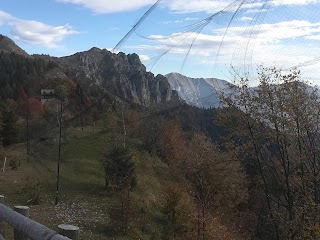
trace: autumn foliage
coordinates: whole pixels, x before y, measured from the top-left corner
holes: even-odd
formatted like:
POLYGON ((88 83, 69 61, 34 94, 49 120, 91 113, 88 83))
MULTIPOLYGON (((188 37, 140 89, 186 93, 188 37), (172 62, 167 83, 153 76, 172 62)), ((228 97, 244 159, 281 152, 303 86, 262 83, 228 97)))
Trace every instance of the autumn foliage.
POLYGON ((36 118, 41 116, 44 114, 44 110, 43 105, 39 99, 32 97, 25 99, 19 99, 17 102, 17 112, 23 116, 25 117, 36 118))

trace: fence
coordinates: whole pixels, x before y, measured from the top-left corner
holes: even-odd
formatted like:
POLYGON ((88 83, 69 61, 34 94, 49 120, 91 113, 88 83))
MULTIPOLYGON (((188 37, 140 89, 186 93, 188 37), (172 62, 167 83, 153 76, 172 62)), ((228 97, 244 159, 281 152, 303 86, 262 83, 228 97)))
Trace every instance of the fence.
POLYGON ((58 226, 62 235, 51 229, 50 229, 43 225, 28 218, 29 214, 29 208, 25 206, 15 206, 14 210, 4 205, 4 196, 0 195, 0 240, 4 240, 4 221, 10 225, 14 228, 14 240, 71 240, 69 239, 78 240, 79 238, 79 228, 75 226, 70 225, 62 224, 58 226))

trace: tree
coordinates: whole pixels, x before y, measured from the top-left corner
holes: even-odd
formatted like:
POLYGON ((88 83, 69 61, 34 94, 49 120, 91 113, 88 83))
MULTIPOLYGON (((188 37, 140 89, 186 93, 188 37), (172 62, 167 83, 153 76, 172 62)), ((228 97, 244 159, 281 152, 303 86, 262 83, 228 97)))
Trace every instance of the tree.
POLYGON ((1 124, 0 135, 2 139, 2 145, 5 147, 9 146, 17 141, 17 128, 16 126, 17 118, 13 110, 7 106, 5 105, 4 104, 1 108, 1 124))
POLYGON ((29 97, 31 98, 19 99, 17 102, 17 112, 25 117, 29 117, 30 119, 35 118, 36 118, 43 115, 44 111, 42 103, 37 99, 33 97, 29 97))
POLYGON ((131 189, 135 187, 136 182, 135 169, 134 163, 132 162, 131 157, 127 148, 117 147, 113 147, 110 151, 106 153, 103 160, 103 164, 105 172, 105 183, 108 188, 109 183, 117 190, 131 189))
POLYGON ((164 187, 162 191, 161 200, 160 198, 161 206, 160 212, 163 213, 166 218, 166 224, 164 227, 163 235, 162 239, 193 239, 191 228, 192 220, 192 204, 189 200, 190 197, 185 193, 187 192, 184 185, 181 183, 167 182, 164 187))
POLYGON ((157 153, 155 154, 160 154, 161 145, 162 141, 162 129, 164 125, 165 121, 163 117, 162 116, 159 116, 155 117, 145 117, 141 125, 141 133, 142 137, 145 147, 148 152, 152 154, 157 153))
POLYGON ((233 124, 234 128, 230 132, 234 138, 242 140, 237 143, 246 148, 246 156, 252 155, 252 165, 256 172, 253 185, 258 186, 262 191, 264 201, 261 202, 261 208, 259 217, 265 228, 269 228, 272 231, 264 231, 265 239, 304 239, 307 232, 319 224, 318 216, 319 212, 319 173, 320 149, 317 143, 320 139, 319 128, 320 122, 319 115, 320 109, 317 89, 312 89, 302 78, 300 71, 295 69, 286 72, 273 68, 260 67, 258 72, 259 88, 251 89, 248 85, 248 80, 243 78, 235 89, 236 94, 231 98, 225 99, 225 104, 229 107, 228 114, 229 119, 235 119, 241 124, 233 124))
POLYGON ((190 184, 190 193, 194 200, 195 201, 197 214, 196 219, 197 239, 208 239, 211 233, 207 230, 211 222, 213 213, 224 212, 224 213, 235 212, 235 210, 241 203, 245 203, 247 199, 247 188, 245 178, 239 163, 226 153, 222 154, 207 138, 197 133, 188 145, 187 157, 185 165, 183 166, 186 177, 190 184))
POLYGON ((204 137, 200 135, 196 135, 192 142, 189 145, 189 150, 188 155, 189 159, 187 160, 186 175, 187 180, 190 182, 191 188, 190 192, 195 201, 197 210, 197 227, 196 225, 197 233, 197 240, 206 239, 207 234, 206 229, 206 223, 209 212, 212 205, 214 196, 216 191, 215 186, 214 177, 212 169, 213 166, 211 161, 212 159, 212 151, 211 147, 208 142, 204 137))
POLYGON ((116 112, 111 108, 108 108, 103 114, 103 127, 105 131, 111 132, 113 133, 122 131, 119 123, 119 119, 116 112))
POLYGON ((141 118, 139 111, 135 109, 129 109, 127 113, 126 120, 127 118, 128 131, 128 135, 132 137, 139 137, 140 120, 140 116, 141 118))
POLYGON ((103 162, 105 173, 106 174, 105 181, 107 188, 110 183, 116 191, 120 193, 119 203, 109 209, 110 217, 114 220, 116 224, 120 224, 121 229, 125 232, 127 232, 129 228, 129 224, 132 215, 133 209, 131 205, 130 191, 136 186, 136 182, 135 167, 127 148, 118 147, 114 147, 107 153, 105 155, 103 162))
POLYGON ((187 143, 187 141, 183 133, 181 128, 176 122, 172 121, 168 121, 163 124, 161 133, 160 142, 161 140, 160 152, 163 157, 165 161, 168 165, 173 166, 178 164, 184 159, 184 155, 186 151, 187 143))

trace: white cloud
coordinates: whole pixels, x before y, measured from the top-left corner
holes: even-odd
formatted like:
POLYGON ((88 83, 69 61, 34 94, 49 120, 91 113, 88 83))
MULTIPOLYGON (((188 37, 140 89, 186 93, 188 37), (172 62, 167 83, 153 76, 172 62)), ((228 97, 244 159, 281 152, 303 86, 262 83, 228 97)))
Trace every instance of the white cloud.
POLYGON ((304 5, 320 3, 320 1, 318 0, 274 0, 271 2, 275 5, 304 5))
POLYGON ((14 19, 11 15, 5 12, 1 11, 0 12, 0 26, 5 25, 11 20, 14 19))
POLYGON ((199 20, 199 18, 191 17, 186 17, 186 18, 178 20, 172 20, 161 22, 164 24, 170 24, 175 23, 175 24, 179 23, 183 23, 191 21, 195 21, 199 20))
POLYGON ((105 49, 116 54, 117 54, 122 51, 111 49, 113 48, 107 48, 105 49))
POLYGON ((243 16, 245 17, 240 18, 240 21, 252 21, 253 19, 254 18, 243 16))
POLYGON ((79 33, 71 28, 68 24, 61 26, 53 26, 45 24, 41 22, 31 20, 27 20, 16 18, 5 12, 0 11, 0 25, 6 25, 11 26, 11 33, 15 40, 22 41, 31 44, 38 45, 49 48, 55 48, 59 47, 61 42, 66 36, 71 35, 79 33))
MULTIPOLYGON (((167 7, 174 12, 185 13, 200 12, 215 13, 222 10, 226 8, 230 11, 236 10, 242 1, 224 0, 189 0, 187 5, 185 0, 163 0, 163 4, 167 7)), ((269 2, 267 1, 251 0, 244 3, 241 7, 241 9, 248 9, 248 12, 256 12, 267 11, 263 9, 257 9, 265 4, 276 6, 291 5, 302 5, 315 4, 320 3, 320 0, 273 0, 269 2)))
POLYGON ((207 12, 211 13, 219 11, 223 9, 229 5, 232 1, 228 0, 227 1, 215 0, 189 0, 187 4, 185 0, 164 0, 164 5, 174 12, 188 13, 193 12, 207 12))
MULTIPOLYGON (((200 12, 215 13, 224 9, 228 6, 228 11, 233 11, 238 8, 242 1, 226 0, 188 0, 186 3, 186 0, 163 0, 159 2, 161 6, 169 9, 170 11, 178 13, 185 13, 200 12)), ((156 2, 156 0, 97 0, 55 0, 58 2, 67 3, 85 7, 86 8, 97 14, 120 12, 124 12, 139 9, 143 7, 150 6, 156 2)), ((266 2, 269 4, 276 6, 285 5, 300 5, 315 4, 320 2, 320 0, 274 0, 269 2, 265 0, 266 1, 255 0, 250 0, 242 5, 242 9, 249 9, 249 11, 262 11, 258 9, 254 9, 262 6, 266 2)))
POLYGON ((47 25, 43 23, 35 21, 17 20, 10 24, 13 26, 12 33, 15 39, 26 42, 26 43, 39 45, 50 48, 54 48, 59 47, 59 43, 68 35, 76 34, 77 32, 73 30, 69 25, 59 26, 53 26, 47 25))
POLYGON ((311 60, 320 55, 320 49, 316 48, 308 39, 319 40, 320 32, 320 23, 311 23, 307 21, 302 21, 292 20, 294 21, 281 22, 273 24, 261 24, 254 27, 252 32, 248 31, 247 27, 230 27, 225 35, 225 29, 217 29, 211 34, 202 34, 190 33, 186 34, 180 33, 174 33, 168 36, 158 35, 148 36, 156 42, 151 45, 147 45, 131 46, 131 49, 147 52, 147 51, 156 52, 159 56, 167 52, 180 55, 182 60, 183 59, 195 37, 197 37, 189 54, 195 57, 202 59, 194 64, 209 64, 230 65, 230 63, 239 66, 252 63, 254 67, 258 64, 264 63, 284 67, 288 67, 296 65, 302 62, 311 60))
POLYGON ((192 17, 188 17, 183 20, 188 21, 192 21, 199 20, 199 18, 192 17))
POLYGON ((320 35, 313 35, 311 36, 307 36, 306 38, 310 40, 315 40, 320 41, 320 35))
MULTIPOLYGON (((246 27, 233 27, 228 29, 229 35, 239 36, 237 35, 250 35, 256 38, 256 42, 267 43, 273 43, 281 41, 285 39, 295 39, 300 37, 304 37, 306 39, 310 39, 315 34, 320 33, 320 23, 311 23, 308 21, 303 21, 294 20, 290 21, 286 21, 273 24, 261 24, 254 27, 252 32, 248 31, 246 27)), ((224 30, 218 30, 219 33, 224 30)))
POLYGON ((150 57, 147 55, 143 54, 139 54, 139 57, 142 62, 145 62, 150 61, 150 57))
MULTIPOLYGON (((130 11, 142 8, 143 7, 150 6, 156 2, 156 0, 108 0, 55 0, 58 2, 67 3, 85 7, 86 8, 97 14, 109 13, 130 11)), ((164 7, 174 12, 208 12, 212 13, 223 9, 233 2, 232 0, 188 0, 187 5, 185 0, 163 0, 159 3, 164 7)), ((262 4, 260 3, 253 5, 259 6, 262 4)))
MULTIPOLYGON (((224 0, 189 0, 187 5, 184 0, 164 0, 165 4, 170 10, 178 12, 206 12, 213 13, 221 10, 225 8, 231 4, 234 6, 229 8, 231 11, 236 9, 242 1, 224 0)), ((253 9, 263 6, 264 4, 268 4, 276 6, 289 5, 304 5, 315 4, 320 3, 320 0, 271 0, 270 2, 266 1, 255 0, 251 0, 242 5, 242 9, 250 9, 247 11, 256 12, 266 11, 259 9, 253 9)))
POLYGON ((258 13, 265 12, 268 10, 266 9, 250 9, 245 12, 247 13, 258 13))
POLYGON ((155 0, 104 0, 55 0, 59 2, 60 2, 73 4, 82 6, 89 9, 93 12, 98 14, 107 13, 122 12, 134 10, 153 4, 157 1, 155 0))

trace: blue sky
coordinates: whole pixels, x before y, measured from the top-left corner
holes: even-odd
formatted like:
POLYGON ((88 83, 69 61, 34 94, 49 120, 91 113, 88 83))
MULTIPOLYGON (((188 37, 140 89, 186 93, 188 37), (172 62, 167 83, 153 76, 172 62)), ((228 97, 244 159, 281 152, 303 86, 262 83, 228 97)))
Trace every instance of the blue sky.
MULTIPOLYGON (((269 66, 275 66, 285 69, 295 66, 300 66, 305 78, 318 84, 320 49, 320 0, 250 0, 246 1, 216 0, 162 0, 148 17, 122 45, 117 51, 122 51, 126 53, 138 53, 148 69, 155 73, 180 72, 185 75, 193 77, 215 77, 232 80, 233 76, 230 66, 236 69, 237 74, 248 73, 253 76, 257 65, 262 64, 269 66), (234 17, 233 14, 238 8, 239 12, 234 17), (202 20, 214 16, 206 22, 202 20), (227 30, 231 18, 231 23, 227 30)), ((11 0, 0 0, 0 33, 7 35, 30 54, 39 53, 48 54, 54 56, 64 56, 87 50, 93 47, 112 49, 140 18, 156 1, 151 0, 11 0)))

